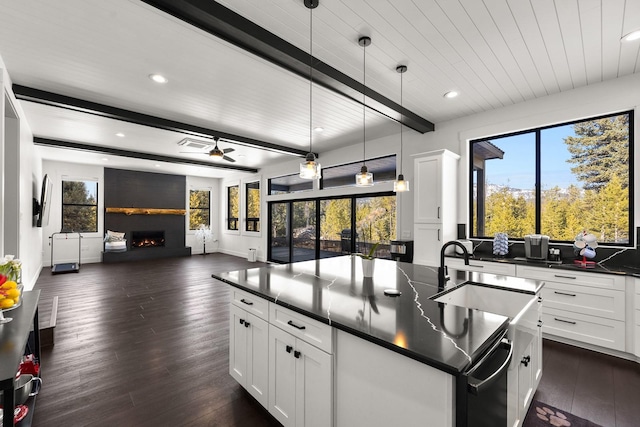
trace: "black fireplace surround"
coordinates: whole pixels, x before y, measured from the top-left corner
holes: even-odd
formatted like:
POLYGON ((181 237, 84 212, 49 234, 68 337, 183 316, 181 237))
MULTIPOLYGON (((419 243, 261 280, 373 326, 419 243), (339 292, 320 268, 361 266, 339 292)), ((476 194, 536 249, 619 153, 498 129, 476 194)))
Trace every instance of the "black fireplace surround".
POLYGON ((191 248, 185 246, 186 220, 184 215, 166 214, 128 214, 106 212, 106 208, 185 209, 186 199, 186 177, 184 176, 105 168, 104 173, 104 229, 125 233, 127 252, 103 252, 104 263, 191 255, 191 248), (143 237, 142 243, 138 242, 138 237, 143 237), (150 236, 154 242, 149 241, 150 236))

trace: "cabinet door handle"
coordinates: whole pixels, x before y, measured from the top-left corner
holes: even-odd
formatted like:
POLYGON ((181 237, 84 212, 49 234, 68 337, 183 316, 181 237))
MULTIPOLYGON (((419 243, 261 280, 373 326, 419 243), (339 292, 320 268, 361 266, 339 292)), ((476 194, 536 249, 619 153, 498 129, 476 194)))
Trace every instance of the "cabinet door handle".
POLYGON ((538 320, 538 324, 537 325, 538 327, 542 327, 543 326, 543 322, 542 320, 538 320))
POLYGON ((481 268, 481 269, 485 267, 481 265, 478 265, 470 264, 469 267, 480 268, 481 268))
POLYGON ((250 322, 245 321, 244 327, 245 326, 247 329, 250 325, 250 322))
POLYGON ((305 326, 301 326, 297 325, 291 320, 287 322, 287 324, 296 328, 300 330, 303 330, 307 328, 305 326))
POLYGON ((440 219, 440 207, 438 207, 437 210, 437 218, 440 219))
POLYGON ((252 303, 254 302, 248 301, 243 298, 244 299, 239 300, 243 303, 250 306, 254 304, 252 303))
POLYGON ((560 275, 557 274, 553 276, 559 278, 570 279, 574 280, 577 278, 574 276, 570 276, 560 275))
POLYGON ((299 351, 294 351, 294 357, 296 358, 300 358, 301 354, 301 352, 299 351))
POLYGON ((571 321, 565 320, 564 319, 554 318, 554 320, 557 320, 555 321, 566 323, 575 325, 576 323, 575 321, 571 321))
POLYGON ((553 292, 556 294, 561 295, 574 297, 578 295, 575 294, 562 292, 556 291, 553 292))
POLYGON ((287 353, 291 353, 291 352, 293 349, 293 347, 289 345, 287 345, 286 348, 287 353))
POLYGON ((239 319, 239 322, 242 326, 245 322, 245 320, 243 319, 239 319))
POLYGON ((437 232, 437 240, 440 241, 441 241, 440 236, 440 229, 438 229, 437 232))
POLYGON ((521 363, 526 367, 528 367, 528 363, 529 364, 531 359, 530 356, 531 355, 529 355, 522 358, 521 363))

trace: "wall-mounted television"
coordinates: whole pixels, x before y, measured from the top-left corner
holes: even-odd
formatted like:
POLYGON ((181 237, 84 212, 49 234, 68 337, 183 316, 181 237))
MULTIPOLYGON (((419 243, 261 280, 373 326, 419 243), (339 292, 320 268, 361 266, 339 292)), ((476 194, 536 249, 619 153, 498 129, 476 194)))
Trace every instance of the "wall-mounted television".
POLYGON ((46 173, 43 178, 39 204, 37 207, 37 211, 38 216, 36 224, 38 228, 39 227, 47 226, 49 221, 51 197, 52 193, 52 189, 53 183, 46 173))

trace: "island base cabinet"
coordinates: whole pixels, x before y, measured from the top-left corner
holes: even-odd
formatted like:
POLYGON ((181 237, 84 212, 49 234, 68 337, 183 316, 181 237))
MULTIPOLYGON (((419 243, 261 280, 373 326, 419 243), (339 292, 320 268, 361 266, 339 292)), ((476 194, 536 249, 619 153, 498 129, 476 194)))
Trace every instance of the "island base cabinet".
POLYGON ((333 415, 332 394, 332 356, 275 326, 269 325, 269 375, 270 379, 269 394, 269 412, 285 427, 327 427, 332 426, 333 415))
POLYGON ((229 371, 231 376, 241 385, 261 404, 266 407, 268 403, 268 335, 269 331, 267 322, 231 304, 230 309, 230 334, 229 357, 229 371))
POLYGON ((344 332, 337 330, 336 375, 336 427, 366 426, 371 427, 406 426, 428 426, 449 427, 454 426, 455 419, 454 408, 455 380, 453 376, 427 365, 344 332))

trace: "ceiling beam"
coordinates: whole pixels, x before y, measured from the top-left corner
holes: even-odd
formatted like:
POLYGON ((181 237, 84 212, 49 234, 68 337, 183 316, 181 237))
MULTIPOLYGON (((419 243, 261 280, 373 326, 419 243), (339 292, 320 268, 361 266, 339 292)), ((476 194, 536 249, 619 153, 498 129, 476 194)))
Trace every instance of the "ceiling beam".
POLYGON ((219 169, 224 169, 240 171, 252 173, 257 173, 258 169, 222 163, 214 163, 176 157, 160 155, 149 153, 126 150, 109 147, 92 145, 59 140, 50 139, 39 137, 34 137, 34 144, 44 146, 58 148, 78 150, 117 156, 154 161, 178 164, 183 164, 195 166, 201 166, 219 169))
POLYGON ((212 139, 216 137, 242 145, 304 158, 308 151, 289 147, 206 128, 157 117, 67 96, 19 85, 13 83, 12 88, 17 99, 71 110, 136 124, 174 132, 212 139))
POLYGON ((310 60, 309 54, 213 0, 141 0, 144 2, 198 28, 275 64, 306 79, 310 79, 309 72, 310 62, 312 63, 314 82, 347 98, 356 103, 363 104, 363 94, 366 98, 365 106, 422 133, 434 131, 434 124, 398 104, 318 59, 314 57, 310 60))

